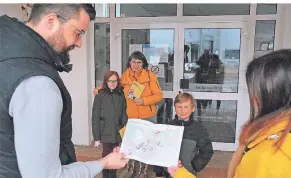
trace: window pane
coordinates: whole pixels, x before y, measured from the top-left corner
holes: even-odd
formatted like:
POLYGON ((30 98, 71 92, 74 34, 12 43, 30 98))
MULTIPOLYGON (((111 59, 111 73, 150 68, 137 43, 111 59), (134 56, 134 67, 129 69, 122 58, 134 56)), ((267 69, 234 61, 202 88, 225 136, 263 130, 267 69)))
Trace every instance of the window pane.
POLYGON ((236 93, 238 90, 238 79, 240 59, 240 37, 241 29, 185 29, 184 34, 184 60, 180 62, 184 62, 184 73, 183 77, 184 79, 181 83, 186 83, 185 87, 181 84, 180 88, 196 92, 223 92, 236 93))
POLYGON ((94 4, 95 6, 96 13, 96 17, 109 17, 109 4, 105 3, 97 3, 99 4, 94 4))
POLYGON ((94 48, 95 68, 95 86, 99 86, 102 84, 103 78, 106 72, 109 71, 110 67, 110 24, 108 23, 95 23, 94 26, 94 48))
POLYGON ((258 15, 271 14, 276 14, 277 12, 277 4, 257 4, 256 14, 258 15))
POLYGON ((275 31, 276 21, 274 20, 258 20, 256 21, 255 40, 255 44, 254 48, 255 52, 254 57, 258 57, 262 55, 266 54, 274 50, 275 31))
POLYGON ((157 75, 160 85, 163 90, 172 91, 173 89, 173 81, 174 59, 173 49, 174 47, 174 37, 175 29, 123 29, 122 32, 122 70, 125 71, 127 67, 128 58, 132 52, 137 51, 141 51, 146 57, 149 64, 148 69, 155 73, 157 75))
POLYGON ((157 118, 158 124, 168 124, 173 118, 173 98, 164 98, 161 102, 157 104, 158 111, 157 112, 157 118))
POLYGON ((211 16, 230 15, 249 15, 250 13, 250 4, 183 4, 183 16, 211 16))
POLYGON ((171 16, 177 16, 177 4, 116 4, 116 17, 152 17, 171 16))
POLYGON ((195 115, 195 120, 201 121, 208 131, 211 140, 214 142, 235 143, 235 139, 237 114, 237 101, 225 100, 196 100, 196 109, 194 117, 195 115))

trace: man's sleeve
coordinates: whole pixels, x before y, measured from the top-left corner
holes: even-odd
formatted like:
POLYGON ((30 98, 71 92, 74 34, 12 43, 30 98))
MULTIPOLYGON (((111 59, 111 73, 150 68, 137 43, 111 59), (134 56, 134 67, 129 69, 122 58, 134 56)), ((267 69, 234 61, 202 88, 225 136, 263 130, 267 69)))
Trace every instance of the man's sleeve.
POLYGON ((61 115, 63 107, 62 97, 59 89, 55 82, 48 77, 42 76, 34 76, 36 77, 31 77, 21 82, 14 92, 9 107, 9 114, 13 117, 15 137, 15 145, 19 169, 23 178, 94 178, 103 168, 102 164, 98 161, 84 162, 78 162, 68 165, 62 166, 59 157, 60 129, 61 115))

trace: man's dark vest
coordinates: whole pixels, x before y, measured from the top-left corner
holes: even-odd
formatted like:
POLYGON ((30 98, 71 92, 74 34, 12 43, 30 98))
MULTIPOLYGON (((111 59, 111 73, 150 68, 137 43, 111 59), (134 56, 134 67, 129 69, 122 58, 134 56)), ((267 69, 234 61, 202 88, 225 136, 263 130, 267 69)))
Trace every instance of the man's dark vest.
POLYGON ((17 162, 17 158, 15 149, 14 138, 14 129, 13 118, 9 114, 9 104, 14 91, 21 82, 26 79, 33 76, 46 76, 51 78, 58 86, 62 94, 63 106, 60 131, 60 152, 59 156, 62 164, 65 165, 76 161, 76 157, 75 153, 74 146, 71 140, 72 134, 72 121, 71 117, 72 109, 72 103, 70 95, 66 88, 55 67, 51 64, 45 62, 39 59, 23 58, 18 59, 16 58, 0 62, 0 146, 0 178, 21 178, 17 162))

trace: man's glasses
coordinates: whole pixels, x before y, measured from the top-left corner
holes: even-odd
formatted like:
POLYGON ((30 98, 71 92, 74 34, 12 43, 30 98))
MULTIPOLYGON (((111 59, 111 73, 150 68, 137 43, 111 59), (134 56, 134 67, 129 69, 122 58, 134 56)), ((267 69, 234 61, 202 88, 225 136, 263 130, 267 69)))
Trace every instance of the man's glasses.
MULTIPOLYGON (((85 33, 85 31, 83 30, 81 30, 74 25, 68 22, 74 29, 74 30, 77 34, 77 39, 81 38, 85 33)), ((58 15, 57 14, 57 18, 58 18, 64 21, 65 22, 66 22, 68 21, 64 18, 58 15)))

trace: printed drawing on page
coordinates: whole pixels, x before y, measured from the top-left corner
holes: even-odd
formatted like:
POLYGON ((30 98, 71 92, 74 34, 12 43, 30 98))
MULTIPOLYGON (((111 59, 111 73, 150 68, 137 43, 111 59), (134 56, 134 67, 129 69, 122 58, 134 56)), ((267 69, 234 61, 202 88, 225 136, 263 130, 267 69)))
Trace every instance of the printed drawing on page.
POLYGON ((184 128, 183 126, 176 126, 160 124, 154 124, 148 121, 137 119, 130 119, 127 124, 120 151, 125 154, 126 157, 132 159, 151 165, 154 165, 166 167, 176 166, 178 161, 181 145, 184 128))

